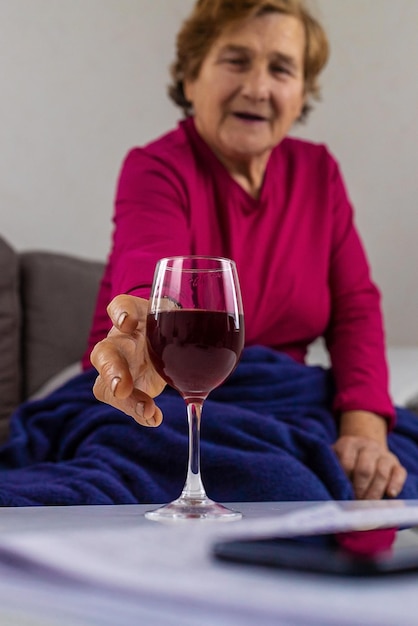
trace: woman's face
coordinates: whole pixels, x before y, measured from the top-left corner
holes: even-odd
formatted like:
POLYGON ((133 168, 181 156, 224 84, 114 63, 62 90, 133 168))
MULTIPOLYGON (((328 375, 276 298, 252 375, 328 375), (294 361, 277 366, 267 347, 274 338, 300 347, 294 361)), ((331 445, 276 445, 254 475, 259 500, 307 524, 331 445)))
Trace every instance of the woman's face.
POLYGON ((199 133, 225 163, 262 159, 265 163, 271 151, 285 136, 301 113, 304 102, 304 58, 305 36, 302 23, 294 17, 278 13, 268 13, 227 28, 213 44, 204 60, 197 79, 185 83, 186 98, 193 104, 196 127, 199 133))

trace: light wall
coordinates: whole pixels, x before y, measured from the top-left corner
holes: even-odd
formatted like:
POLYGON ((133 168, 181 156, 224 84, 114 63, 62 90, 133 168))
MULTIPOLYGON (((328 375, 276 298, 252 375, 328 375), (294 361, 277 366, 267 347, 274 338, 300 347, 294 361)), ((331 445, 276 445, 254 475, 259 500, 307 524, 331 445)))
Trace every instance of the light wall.
MULTIPOLYGON (((131 146, 144 143, 173 126, 180 115, 165 95, 177 26, 193 4, 193 0, 0 0, 0 139, 0 233, 18 249, 41 248, 68 252, 103 260, 108 252, 115 181, 124 155, 131 146)), ((418 244, 418 91, 417 70, 418 48, 418 0, 312 0, 330 35, 332 58, 323 76, 324 96, 307 125, 294 131, 300 136, 327 143, 340 162, 356 211, 357 221, 367 247, 375 279, 381 286, 389 343, 418 345, 418 244)))
POLYGON ((298 135, 327 143, 339 160, 356 212, 357 222, 366 245, 375 279, 382 291, 388 339, 391 344, 418 345, 418 46, 418 0, 317 0, 316 5, 329 34, 331 49, 330 62, 323 76, 323 102, 317 106, 306 128, 298 129, 298 135))
POLYGON ((113 197, 116 179, 124 155, 131 146, 142 143, 171 127, 179 115, 166 96, 168 69, 173 55, 175 32, 180 21, 192 5, 192 0, 0 0, 0 133, 0 232, 19 249, 39 247, 74 253, 93 258, 105 258, 109 245, 113 197))

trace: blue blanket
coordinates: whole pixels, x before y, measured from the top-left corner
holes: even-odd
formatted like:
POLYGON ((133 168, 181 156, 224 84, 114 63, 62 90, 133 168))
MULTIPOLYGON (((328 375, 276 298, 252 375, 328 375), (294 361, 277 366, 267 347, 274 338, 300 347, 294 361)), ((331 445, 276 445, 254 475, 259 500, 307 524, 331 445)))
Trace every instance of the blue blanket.
MULTIPOLYGON (((122 413, 95 400, 91 391, 96 373, 92 370, 76 377, 44 399, 23 404, 12 417, 10 441, 0 449, 0 505, 11 506, 130 503, 159 503, 171 500, 180 494, 185 478, 187 459, 187 422, 184 402, 175 391, 167 388, 157 400, 165 415, 164 423, 156 429, 142 427, 122 413)), ((330 373, 322 368, 300 365, 285 355, 260 347, 246 348, 238 368, 225 384, 212 392, 204 407, 202 423, 202 443, 201 452, 203 481, 209 496, 219 501, 304 500, 353 499, 352 487, 330 447, 337 435, 335 421, 330 410, 333 391, 330 373)), ((401 498, 418 498, 418 415, 399 408, 397 427, 389 437, 390 447, 410 472, 401 498)))

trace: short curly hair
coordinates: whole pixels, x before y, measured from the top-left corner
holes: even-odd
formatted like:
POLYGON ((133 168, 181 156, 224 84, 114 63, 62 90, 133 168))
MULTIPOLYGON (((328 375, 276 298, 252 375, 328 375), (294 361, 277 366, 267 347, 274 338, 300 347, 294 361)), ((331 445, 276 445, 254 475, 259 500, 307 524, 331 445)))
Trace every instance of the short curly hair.
POLYGON ((203 62, 210 48, 225 27, 245 19, 271 12, 276 12, 296 17, 303 24, 305 33, 304 72, 304 85, 306 100, 298 121, 305 121, 312 107, 311 99, 319 100, 321 95, 318 77, 327 62, 329 54, 329 44, 325 31, 319 22, 308 9, 304 0, 197 0, 192 12, 183 24, 177 36, 176 45, 176 58, 171 67, 171 84, 168 89, 168 94, 175 104, 181 108, 186 116, 192 115, 192 104, 187 100, 184 90, 184 81, 196 79, 203 62))

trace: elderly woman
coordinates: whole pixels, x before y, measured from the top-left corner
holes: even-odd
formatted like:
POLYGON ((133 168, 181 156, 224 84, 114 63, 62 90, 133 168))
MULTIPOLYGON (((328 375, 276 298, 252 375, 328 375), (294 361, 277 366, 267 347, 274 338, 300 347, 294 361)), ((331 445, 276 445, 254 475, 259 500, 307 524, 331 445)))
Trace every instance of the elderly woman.
POLYGON ((116 200, 114 245, 101 291, 92 336, 93 344, 109 329, 104 307, 117 293, 133 294, 141 299, 120 295, 108 307, 114 327, 107 338, 95 347, 91 360, 100 374, 95 385, 95 396, 126 412, 143 425, 158 425, 163 417, 151 398, 160 393, 164 385, 147 360, 144 342, 144 319, 154 267, 159 257, 186 254, 223 255, 236 261, 243 291, 247 344, 268 346, 303 363, 309 343, 323 335, 331 355, 335 389, 332 407, 340 430, 333 448, 360 499, 399 495, 407 473, 387 445, 387 432, 394 424, 394 410, 387 392, 387 375, 379 295, 371 280, 363 248, 353 222, 352 211, 338 167, 326 147, 286 137, 294 124, 308 115, 312 98, 318 98, 318 76, 328 58, 326 34, 300 0, 200 0, 179 34, 170 95, 187 115, 178 128, 143 148, 130 151, 122 168, 116 200), (136 338, 132 343, 125 340, 130 334, 136 338))
POLYGON ((44 400, 21 408, 13 418, 11 442, 0 453, 0 465, 8 471, 0 495, 0 504, 160 503, 178 496, 184 480, 187 431, 183 398, 165 385, 150 363, 146 349, 145 320, 155 265, 161 257, 192 254, 229 257, 236 262, 242 288, 246 330, 246 345, 239 367, 205 402, 202 438, 202 467, 208 495, 222 501, 263 500, 312 500, 397 497, 418 498, 418 419, 406 410, 394 408, 389 397, 380 296, 371 279, 367 259, 353 220, 353 212, 338 165, 326 147, 288 137, 294 124, 306 118, 319 93, 318 78, 329 54, 324 30, 300 0, 199 0, 179 32, 170 95, 186 115, 177 128, 143 147, 130 150, 123 164, 116 193, 113 245, 101 285, 88 348, 84 360, 85 372, 44 400), (323 336, 331 357, 331 370, 304 365, 308 345, 323 336), (138 427, 160 425, 164 411, 165 419, 160 429, 138 427))

